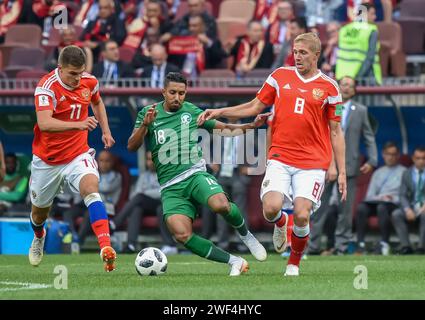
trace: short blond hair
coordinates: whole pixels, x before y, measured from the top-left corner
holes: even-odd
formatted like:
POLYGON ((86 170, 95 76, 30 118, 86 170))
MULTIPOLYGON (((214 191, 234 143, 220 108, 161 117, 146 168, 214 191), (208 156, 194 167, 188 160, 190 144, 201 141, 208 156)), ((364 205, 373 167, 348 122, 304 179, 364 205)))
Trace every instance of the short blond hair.
POLYGON ((308 32, 310 33, 304 33, 300 35, 299 35, 295 38, 294 43, 300 42, 304 42, 307 43, 310 48, 313 52, 320 52, 321 50, 321 42, 319 38, 316 33, 308 32))

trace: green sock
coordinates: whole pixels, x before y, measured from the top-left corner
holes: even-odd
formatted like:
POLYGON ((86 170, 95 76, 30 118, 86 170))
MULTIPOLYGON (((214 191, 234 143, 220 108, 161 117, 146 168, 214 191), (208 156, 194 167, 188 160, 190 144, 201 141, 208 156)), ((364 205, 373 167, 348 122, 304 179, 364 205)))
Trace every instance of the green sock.
POLYGON ((224 263, 228 263, 230 258, 230 254, 217 247, 210 241, 195 234, 194 233, 184 245, 188 250, 201 257, 214 261, 224 263))
POLYGON ((248 232, 244 219, 239 209, 234 203, 230 203, 231 207, 230 213, 223 215, 223 217, 232 227, 236 229, 241 236, 246 236, 248 232))

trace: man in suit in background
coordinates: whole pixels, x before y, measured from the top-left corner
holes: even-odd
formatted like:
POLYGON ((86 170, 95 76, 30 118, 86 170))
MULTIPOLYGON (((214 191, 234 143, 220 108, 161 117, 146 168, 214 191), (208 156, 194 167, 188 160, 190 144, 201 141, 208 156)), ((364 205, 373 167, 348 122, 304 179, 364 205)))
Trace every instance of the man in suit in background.
POLYGON ((170 72, 180 72, 179 68, 173 64, 167 62, 168 55, 167 54, 166 49, 163 45, 159 44, 154 44, 151 48, 151 53, 152 65, 145 68, 142 74, 142 78, 150 79, 150 84, 149 82, 150 87, 155 88, 163 88, 164 79, 166 75, 170 72))
MULTIPOLYGON (((377 165, 378 160, 377 149, 375 138, 368 116, 367 107, 360 104, 352 100, 356 93, 356 84, 355 80, 349 77, 343 77, 339 82, 343 103, 343 113, 341 119, 341 126, 345 134, 346 148, 347 195, 346 201, 338 204, 338 217, 335 235, 335 245, 336 253, 346 253, 349 243, 352 239, 352 208, 356 191, 356 179, 359 172, 366 174, 372 171, 377 165), (367 149, 368 161, 359 168, 360 144, 361 135, 362 135, 367 149)), ((337 175, 336 167, 333 160, 326 176, 327 182, 321 200, 321 208, 311 216, 312 227, 308 249, 309 254, 317 254, 320 252, 321 238, 324 222, 325 223, 329 207, 329 202, 337 175)))
POLYGON ((101 44, 101 51, 103 60, 94 65, 92 74, 98 78, 107 81, 108 84, 111 84, 115 81, 121 78, 130 78, 134 76, 132 68, 124 62, 120 60, 120 56, 119 49, 117 42, 113 40, 108 40, 101 44))
POLYGON ((414 151, 412 158, 414 165, 403 173, 400 191, 400 207, 392 212, 392 218, 395 229, 400 241, 401 248, 400 253, 403 254, 409 254, 414 253, 409 240, 408 223, 415 222, 419 222, 419 245, 416 252, 420 254, 425 254, 425 147, 417 147, 414 151))

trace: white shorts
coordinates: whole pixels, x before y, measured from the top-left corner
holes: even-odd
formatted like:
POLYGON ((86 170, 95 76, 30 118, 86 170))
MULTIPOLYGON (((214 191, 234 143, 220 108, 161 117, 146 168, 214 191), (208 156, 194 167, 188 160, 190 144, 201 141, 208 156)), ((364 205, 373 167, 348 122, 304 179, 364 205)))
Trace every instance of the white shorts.
POLYGON ((99 180, 98 166, 95 157, 95 149, 91 149, 86 152, 76 157, 74 160, 67 164, 59 165, 50 165, 46 163, 34 154, 31 166, 31 176, 29 185, 31 202, 35 207, 44 208, 51 206, 55 197, 62 191, 64 184, 67 184, 72 191, 76 193, 80 192, 79 184, 82 177, 88 174, 95 174, 99 180))
POLYGON ((322 169, 301 169, 287 165, 275 160, 268 160, 267 163, 265 176, 262 183, 260 194, 261 200, 267 192, 273 191, 280 192, 284 197, 284 207, 290 207, 290 203, 293 203, 293 199, 300 197, 308 199, 312 201, 314 205, 314 211, 320 207, 320 198, 324 188, 326 171, 322 169))

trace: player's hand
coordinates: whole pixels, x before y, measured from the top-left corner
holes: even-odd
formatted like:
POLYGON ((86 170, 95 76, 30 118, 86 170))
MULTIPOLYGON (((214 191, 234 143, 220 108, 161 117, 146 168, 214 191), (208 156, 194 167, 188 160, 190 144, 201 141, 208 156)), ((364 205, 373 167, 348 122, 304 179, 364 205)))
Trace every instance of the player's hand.
POLYGON ((197 125, 199 126, 203 125, 205 121, 213 119, 217 119, 217 118, 221 117, 221 110, 219 109, 207 109, 202 113, 200 114, 197 120, 197 125))
POLYGON ((325 176, 326 182, 332 182, 336 180, 338 176, 338 174, 337 169, 335 165, 331 165, 327 171, 325 176))
POLYGON ((416 220, 416 215, 414 211, 410 208, 405 209, 406 219, 411 222, 416 220))
POLYGON ((338 177, 338 188, 339 192, 341 195, 341 201, 345 201, 347 196, 347 186, 346 175, 344 174, 339 174, 338 177))
POLYGON ((150 107, 146 113, 144 119, 143 124, 146 126, 150 125, 155 119, 157 114, 157 110, 155 109, 156 105, 154 105, 150 107))
POLYGON ((93 116, 89 116, 91 117, 87 117, 83 122, 82 120, 80 130, 87 130, 92 131, 97 127, 98 123, 97 119, 93 116))
POLYGON ((360 168, 360 171, 362 174, 366 174, 372 171, 373 170, 373 166, 368 163, 363 164, 360 168))
POLYGON ((104 148, 106 149, 110 149, 115 143, 115 141, 111 134, 112 133, 104 133, 102 136, 102 141, 104 144, 104 148))
POLYGON ((272 113, 273 112, 269 112, 265 113, 257 115, 253 123, 254 128, 258 128, 264 125, 268 118, 272 113))

